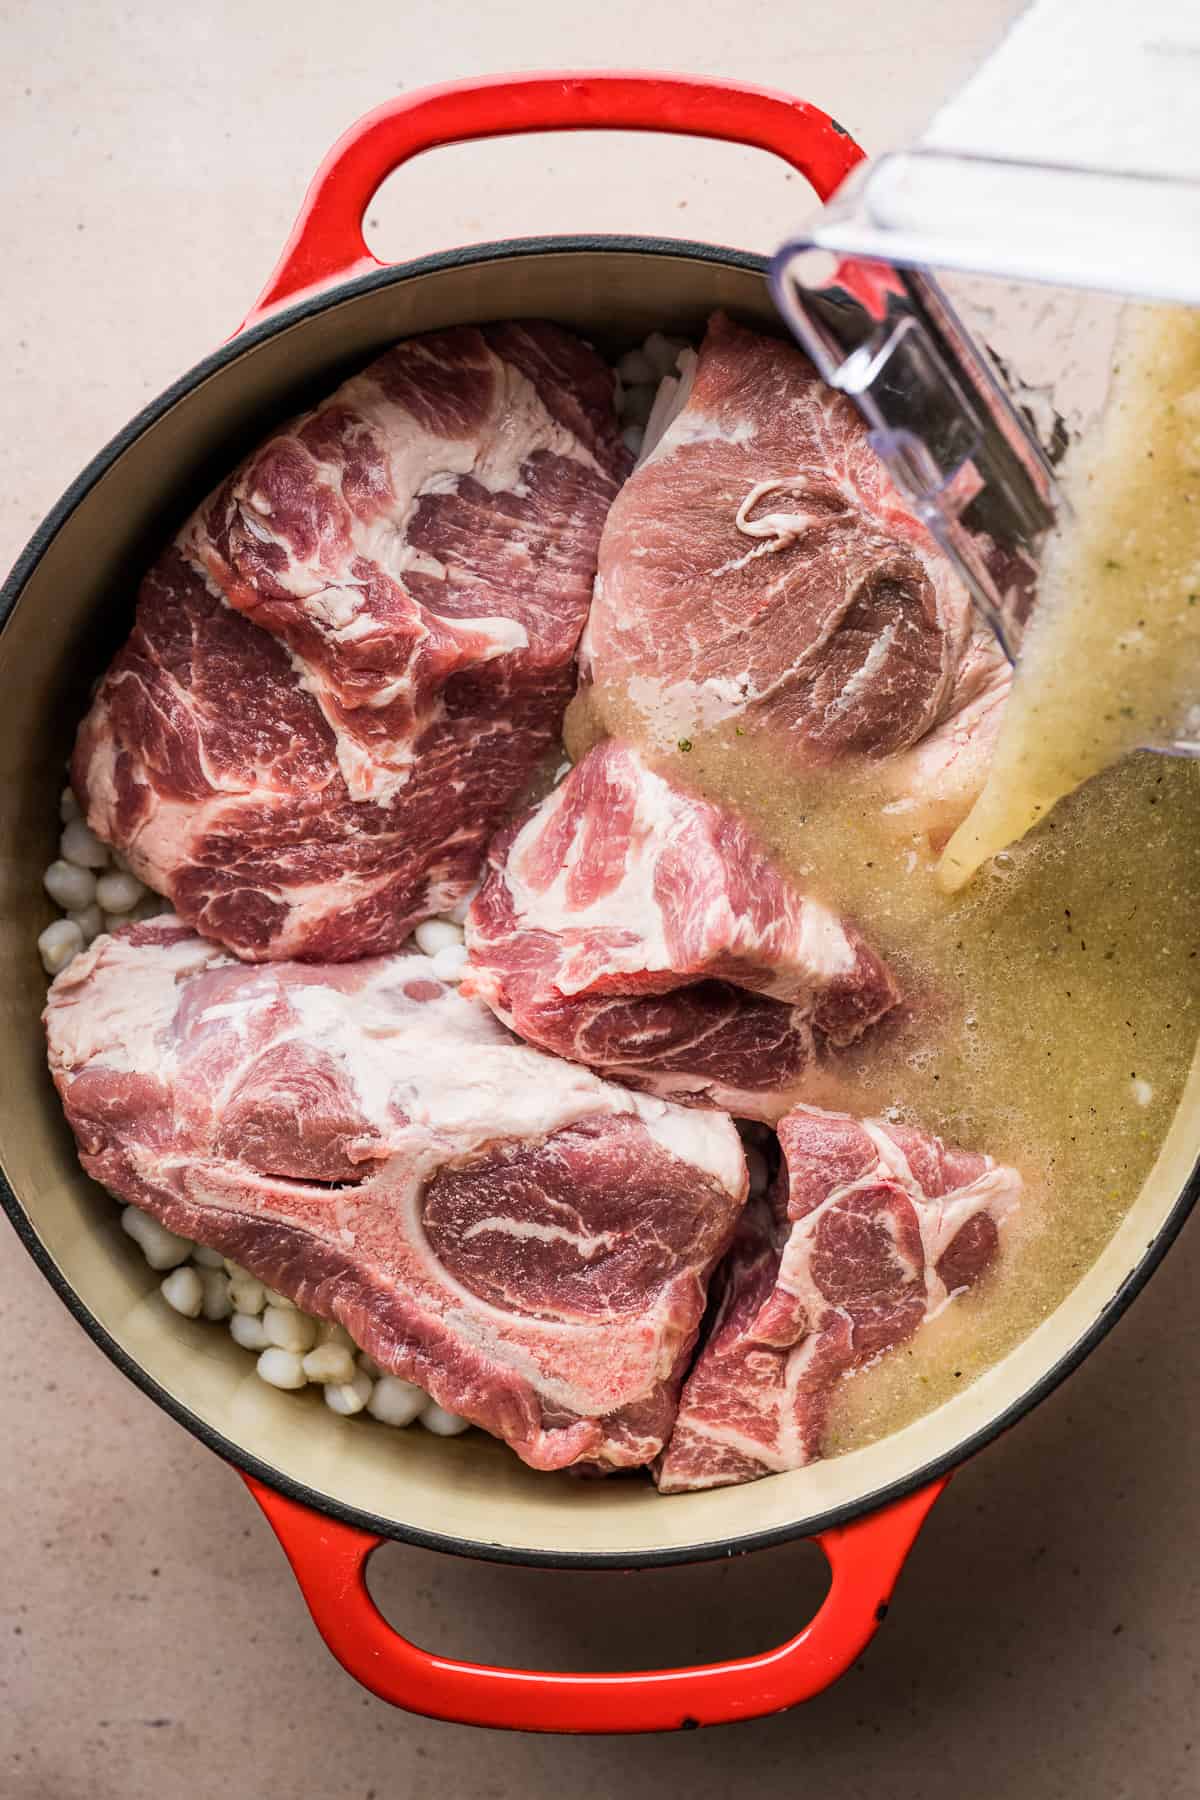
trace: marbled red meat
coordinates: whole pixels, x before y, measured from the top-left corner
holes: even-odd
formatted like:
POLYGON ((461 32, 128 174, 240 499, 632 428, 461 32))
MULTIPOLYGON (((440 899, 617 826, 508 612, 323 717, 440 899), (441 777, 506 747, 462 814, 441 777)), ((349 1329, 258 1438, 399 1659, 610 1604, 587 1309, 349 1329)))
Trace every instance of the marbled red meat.
POLYGON ((110 668, 80 733, 71 773, 91 825, 192 924, 247 957, 337 960, 396 948, 417 920, 455 904, 477 877, 486 843, 561 730, 604 517, 628 464, 613 415, 612 375, 587 345, 551 324, 533 323, 457 329, 404 341, 258 449, 202 504, 142 583, 133 635, 110 668))
POLYGON ((909 1339, 957 1294, 972 1287, 994 1263, 1004 1222, 1019 1203, 1023 1183, 1017 1171, 912 1129, 799 1106, 779 1123, 782 1170, 769 1200, 753 1201, 742 1216, 732 1250, 717 1279, 723 1288, 714 1324, 684 1388, 675 1428, 656 1475, 664 1493, 727 1485, 802 1466, 820 1457, 835 1387, 847 1373, 909 1339))
POLYGON ((338 1321, 382 1367, 425 1388, 439 1403, 502 1438, 533 1468, 626 1468, 651 1461, 669 1434, 682 1374, 702 1318, 709 1274, 728 1243, 746 1191, 745 1159, 731 1121, 631 1093, 516 1042, 487 1011, 438 981, 427 958, 407 954, 336 965, 245 965, 168 916, 101 938, 53 983, 46 1011, 51 1069, 88 1174, 168 1227, 236 1260, 307 1312, 338 1321))
POLYGON ((942 838, 965 811, 982 777, 999 710, 1009 677, 1006 663, 942 552, 897 494, 852 401, 826 388, 799 350, 716 314, 710 323, 686 403, 613 504, 603 534, 596 594, 585 637, 584 675, 625 694, 664 744, 725 721, 738 721, 745 734, 767 735, 784 760, 824 767, 852 756, 895 761, 887 776, 898 799, 917 803, 919 826, 942 838))
POLYGON ((479 995, 523 1038, 623 1082, 689 1103, 722 1107, 744 1116, 775 1118, 796 1098, 819 1048, 848 1045, 891 1008, 899 996, 890 972, 856 930, 788 882, 740 819, 668 783, 629 746, 610 740, 596 747, 530 816, 501 834, 490 852, 490 869, 466 921, 470 963, 463 990, 479 995))

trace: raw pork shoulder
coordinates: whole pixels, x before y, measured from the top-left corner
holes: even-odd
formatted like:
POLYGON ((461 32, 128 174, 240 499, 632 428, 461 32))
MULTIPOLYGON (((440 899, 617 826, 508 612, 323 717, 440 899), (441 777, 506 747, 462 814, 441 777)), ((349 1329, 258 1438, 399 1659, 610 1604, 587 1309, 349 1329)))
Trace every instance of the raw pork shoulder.
POLYGON ((46 1011, 51 1068, 88 1173, 168 1226, 236 1260, 308 1312, 339 1321, 376 1361, 509 1443, 528 1464, 544 1470, 582 1463, 604 1470, 647 1463, 668 1437, 684 1366, 698 1331, 710 1271, 726 1247, 746 1190, 744 1155, 731 1121, 632 1094, 515 1042, 489 1014, 434 978, 429 960, 410 954, 334 966, 241 964, 169 916, 101 938, 54 982, 46 1011))
POLYGON ((994 736, 997 708, 973 706, 982 692, 1007 691, 1008 667, 935 542, 905 506, 870 444, 854 403, 828 389, 798 350, 716 314, 710 323, 686 403, 622 491, 607 518, 583 661, 594 682, 625 693, 663 744, 730 719, 769 735, 783 753, 819 764, 854 754, 887 758, 937 740, 922 764, 903 770, 896 791, 911 782, 943 835, 969 802, 988 750, 967 754, 963 737, 994 736), (936 818, 942 793, 948 818, 936 818))
POLYGON ((668 784, 630 748, 611 740, 596 747, 524 822, 511 827, 492 845, 490 870, 467 918, 471 962, 463 989, 481 997, 523 1038, 620 1081, 683 1101, 770 1120, 792 1103, 819 1044, 842 1046, 855 1040, 897 1002, 897 990, 887 969, 853 928, 785 881, 753 834, 735 817, 668 784))
POLYGON ((534 322, 452 330, 401 342, 318 407, 268 439, 194 514, 142 584, 134 633, 113 664, 80 731, 71 774, 92 828, 123 851, 137 875, 170 897, 179 915, 246 958, 345 959, 398 947, 417 920, 455 904, 477 878, 485 844, 558 734, 572 685, 575 646, 587 612, 602 522, 629 460, 616 432, 611 374, 588 346, 553 325, 534 322))
POLYGON ((664 1493, 732 1484, 802 1466, 819 1457, 833 1390, 845 1373, 908 1339, 958 1293, 972 1286, 990 1266, 998 1249, 1000 1228, 1019 1203, 1022 1185, 1018 1172, 915 1130, 800 1106, 779 1123, 784 1162, 772 1198, 747 1207, 722 1275, 723 1292, 713 1329, 686 1384, 674 1432, 656 1475, 664 1493))

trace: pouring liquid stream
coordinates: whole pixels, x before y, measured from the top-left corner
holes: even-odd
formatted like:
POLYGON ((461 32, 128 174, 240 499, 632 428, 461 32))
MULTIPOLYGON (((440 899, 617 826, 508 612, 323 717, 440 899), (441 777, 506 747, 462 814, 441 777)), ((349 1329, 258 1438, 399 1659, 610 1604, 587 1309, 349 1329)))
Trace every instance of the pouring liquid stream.
POLYGON ((814 1070, 813 1103, 913 1124, 1018 1165, 1027 1178, 1027 1199, 987 1288, 949 1308, 910 1345, 847 1381, 831 1420, 830 1450, 850 1451, 956 1395, 1052 1313, 1095 1259, 1149 1174, 1182 1093, 1200 1028, 1200 964, 1195 929, 1200 886, 1200 779, 1178 758, 1132 754, 1200 693, 1200 567, 1200 333, 1194 316, 1143 310, 1129 319, 1112 407, 1081 479, 1074 536, 1057 543, 1045 624, 1026 653, 992 776, 977 810, 950 843, 969 866, 951 882, 903 764, 843 761, 836 770, 782 762, 778 743, 754 726, 665 717, 622 686, 586 686, 568 715, 568 750, 576 759, 603 735, 631 738, 668 777, 739 813, 761 833, 776 860, 801 886, 858 924, 891 963, 907 1000, 901 1015, 828 1070, 814 1070), (967 874, 1019 837, 975 882, 967 874))
POLYGON ((1200 335, 1200 311, 1181 308, 1132 307, 1123 324, 1109 405, 1092 444, 1085 446, 1067 486, 1073 514, 1047 547, 1038 596, 986 784, 974 807, 947 844, 937 874, 944 892, 955 893, 989 860, 1043 821, 1059 801, 1133 750, 1200 739, 1200 335))

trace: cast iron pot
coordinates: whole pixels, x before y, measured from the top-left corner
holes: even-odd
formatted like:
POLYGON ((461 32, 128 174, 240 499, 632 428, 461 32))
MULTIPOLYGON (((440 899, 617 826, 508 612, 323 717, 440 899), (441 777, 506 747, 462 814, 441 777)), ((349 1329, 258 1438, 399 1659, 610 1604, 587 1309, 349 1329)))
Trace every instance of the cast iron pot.
POLYGON ((705 244, 626 238, 550 238, 493 243, 384 268, 366 250, 361 221, 379 182, 411 156, 436 145, 531 130, 617 128, 701 135, 754 145, 785 158, 826 198, 862 154, 826 114, 785 95, 683 78, 589 73, 498 78, 430 90, 384 105, 349 131, 320 168, 277 268, 241 332, 141 413, 81 474, 31 541, 0 596, 0 832, 8 849, 0 876, 0 998, 7 1055, 0 1107, 3 1203, 23 1243, 82 1326, 129 1378, 241 1473, 281 1540, 320 1632, 345 1669, 386 1701, 429 1715, 494 1727, 571 1731, 636 1731, 742 1719, 781 1709, 819 1692, 849 1667, 875 1632, 909 1547, 952 1468, 1045 1396, 1101 1338, 1160 1260, 1195 1198, 1200 1081, 1195 1071, 1155 1169, 1106 1251, 1049 1319, 1001 1363, 938 1410, 866 1449, 749 1486, 663 1499, 641 1480, 585 1482, 533 1472, 482 1432, 451 1440, 336 1418, 315 1393, 284 1396, 264 1385, 228 1336, 170 1311, 120 1226, 112 1201, 83 1176, 46 1070, 39 1016, 46 990, 33 942, 50 917, 40 876, 51 856, 64 762, 92 680, 128 629, 137 573, 193 502, 265 430, 401 336, 447 325, 524 315, 550 316, 617 350, 657 328, 695 335, 714 306, 772 325, 764 262, 705 244), (792 1639, 766 1654, 697 1668, 579 1675, 506 1670, 440 1659, 399 1637, 376 1610, 363 1580, 367 1556, 388 1538, 466 1556, 555 1568, 630 1569, 728 1556, 804 1536, 816 1537, 831 1566, 831 1586, 816 1616, 792 1639))

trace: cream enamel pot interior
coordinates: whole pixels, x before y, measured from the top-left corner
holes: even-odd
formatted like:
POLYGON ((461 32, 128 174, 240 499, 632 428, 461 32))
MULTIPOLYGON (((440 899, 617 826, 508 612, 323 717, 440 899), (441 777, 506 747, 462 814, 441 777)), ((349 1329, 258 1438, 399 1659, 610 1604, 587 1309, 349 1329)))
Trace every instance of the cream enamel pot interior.
POLYGON ((533 1729, 632 1730, 750 1717, 803 1699, 837 1677, 870 1638, 914 1534, 947 1472, 1044 1396, 1094 1345, 1150 1274, 1196 1196, 1200 1077, 1195 1070, 1155 1169, 1118 1232, 1066 1301, 1017 1349, 949 1403, 870 1448, 750 1486, 662 1499, 641 1479, 586 1482, 534 1473, 481 1432, 451 1441, 337 1418, 314 1392, 282 1395, 255 1378, 251 1361, 224 1333, 171 1312, 119 1223, 114 1203, 83 1176, 46 1071, 39 1017, 46 989, 33 941, 50 916, 40 876, 50 857, 65 758, 91 682, 128 628, 138 570, 199 495, 264 430, 400 336, 449 324, 527 315, 551 316, 615 352, 657 328, 694 335, 715 306, 776 329, 761 260, 701 244, 629 239, 549 239, 490 244, 381 269, 361 241, 362 211, 381 178, 420 148, 514 130, 609 126, 689 132, 751 142, 788 158, 825 195, 859 155, 826 115, 787 97, 677 78, 589 75, 499 79, 405 97, 365 119, 330 153, 272 282, 245 329, 149 407, 85 469, 35 536, 3 591, 0 630, 1 1003, 7 1052, 0 1108, 3 1202, 22 1241, 84 1328, 144 1391, 247 1476, 285 1544, 322 1633, 349 1670, 390 1701, 441 1717, 533 1729), (787 1644, 763 1656, 701 1669, 580 1677, 487 1669, 428 1656, 396 1636, 375 1611, 362 1583, 365 1555, 384 1537, 471 1556, 543 1565, 622 1569, 724 1556, 804 1535, 819 1535, 835 1577, 817 1619, 787 1644))

